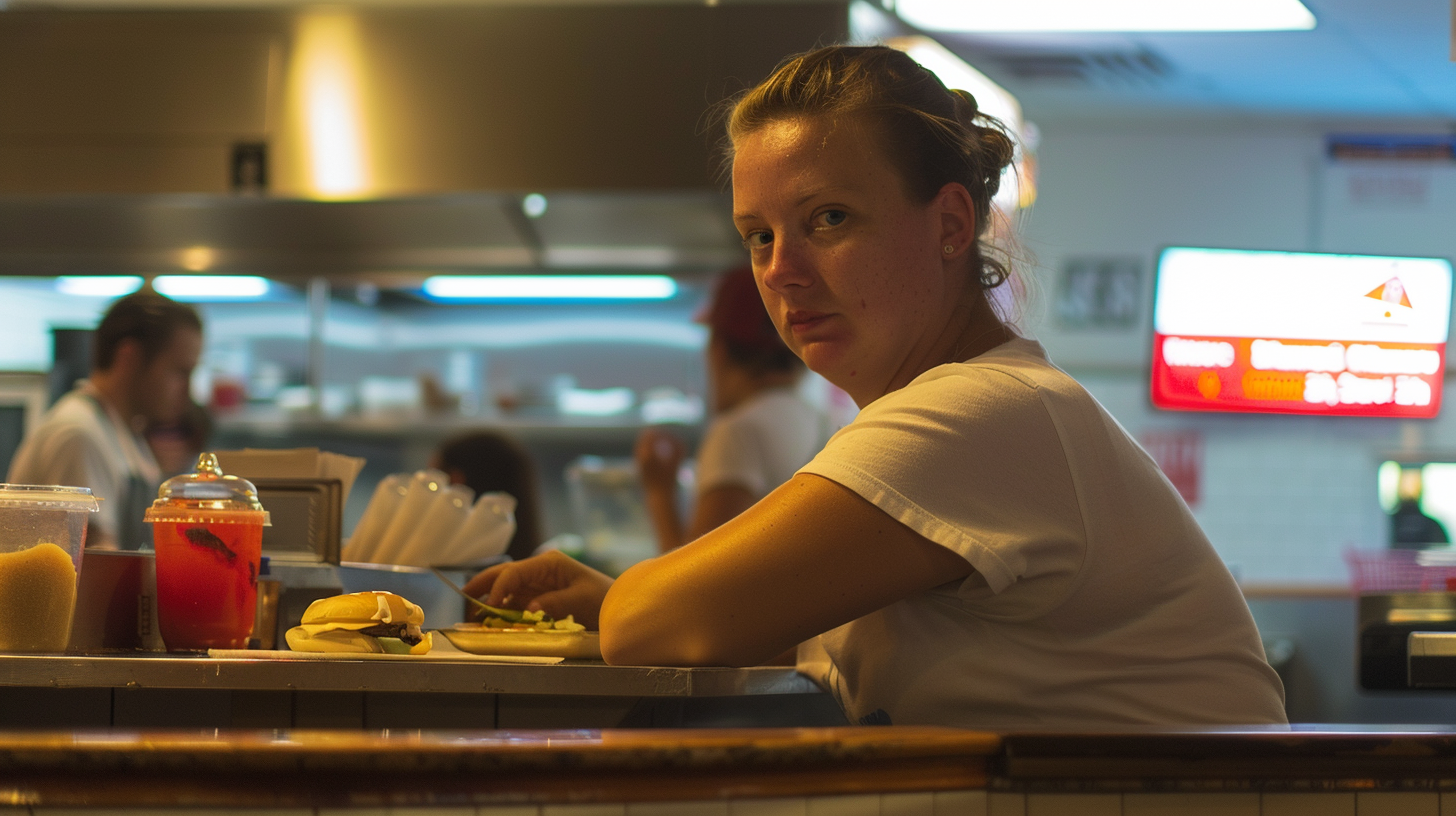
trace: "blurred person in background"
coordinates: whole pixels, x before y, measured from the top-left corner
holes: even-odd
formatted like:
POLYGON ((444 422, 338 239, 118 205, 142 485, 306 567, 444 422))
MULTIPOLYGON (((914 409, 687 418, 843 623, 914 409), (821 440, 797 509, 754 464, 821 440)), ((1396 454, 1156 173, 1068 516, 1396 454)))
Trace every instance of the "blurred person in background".
POLYGON ((528 450, 519 442, 505 435, 491 431, 480 431, 453 438, 441 444, 429 466, 448 474, 452 484, 465 485, 473 490, 477 498, 485 493, 500 492, 513 496, 517 503, 514 513, 516 529, 505 554, 518 561, 530 556, 544 540, 541 510, 535 465, 528 450))
POLYGON ((1397 487, 1398 505, 1390 514, 1392 537, 1392 549, 1419 549, 1449 543, 1450 539, 1447 531, 1441 523, 1424 512, 1421 505, 1423 493, 1423 480, 1421 470, 1417 467, 1401 468, 1397 487))
POLYGON ((208 409, 189 399, 188 405, 175 421, 151 423, 145 433, 145 437, 160 468, 164 478, 194 471, 200 454, 207 450, 214 424, 208 409))
POLYGON ((796 390, 806 367, 783 342, 763 305, 750 268, 745 266, 722 274, 704 319, 710 330, 706 352, 708 380, 713 416, 696 456, 694 508, 686 526, 679 514, 678 475, 686 450, 682 440, 663 428, 648 428, 640 434, 634 453, 660 552, 668 552, 730 521, 788 479, 817 453, 824 441, 819 414, 796 390))
POLYGON ((136 550, 150 547, 150 531, 141 518, 161 483, 162 471, 144 435, 147 426, 178 422, 191 403, 189 396, 190 377, 202 350, 203 324, 196 310, 147 289, 119 299, 108 308, 93 336, 92 368, 88 377, 60 399, 25 437, 11 464, 7 479, 11 483, 46 484, 88 487, 103 502, 88 526, 87 546, 136 550))

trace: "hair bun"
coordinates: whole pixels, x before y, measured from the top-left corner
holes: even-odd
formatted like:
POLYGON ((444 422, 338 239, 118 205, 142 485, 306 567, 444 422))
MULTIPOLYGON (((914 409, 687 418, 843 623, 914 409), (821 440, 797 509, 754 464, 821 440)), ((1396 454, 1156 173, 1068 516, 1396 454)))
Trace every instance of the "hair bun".
POLYGON ((949 89, 955 98, 956 116, 963 124, 970 126, 977 117, 981 115, 978 102, 971 93, 963 89, 949 89))

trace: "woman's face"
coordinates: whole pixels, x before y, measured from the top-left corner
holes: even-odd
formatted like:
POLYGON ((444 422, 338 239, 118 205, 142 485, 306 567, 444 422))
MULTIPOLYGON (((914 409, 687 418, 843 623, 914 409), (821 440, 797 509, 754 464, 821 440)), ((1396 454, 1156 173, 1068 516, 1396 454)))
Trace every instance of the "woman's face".
POLYGON ((733 165, 734 220, 750 251, 754 273, 768 311, 788 346, 813 370, 849 393, 861 406, 905 384, 930 367, 947 361, 965 327, 956 323, 957 307, 967 292, 964 258, 973 220, 964 188, 950 184, 928 206, 912 201, 892 164, 886 159, 868 127, 858 121, 815 117, 776 121, 738 140, 733 165))

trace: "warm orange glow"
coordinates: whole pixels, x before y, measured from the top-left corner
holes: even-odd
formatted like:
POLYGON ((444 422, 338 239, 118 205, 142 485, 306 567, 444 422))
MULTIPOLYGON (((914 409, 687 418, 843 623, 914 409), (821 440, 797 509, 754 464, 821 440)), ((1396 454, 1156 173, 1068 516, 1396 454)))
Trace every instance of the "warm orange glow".
POLYGON ((292 67, 289 73, 294 118, 300 129, 307 191, 321 198, 350 198, 368 193, 367 151, 362 106, 362 51, 357 18, 345 10, 327 10, 304 14, 298 18, 292 67))
POLYGON ((195 272, 202 272, 212 267, 215 261, 215 251, 205 246, 192 246, 180 252, 180 265, 185 269, 195 272))

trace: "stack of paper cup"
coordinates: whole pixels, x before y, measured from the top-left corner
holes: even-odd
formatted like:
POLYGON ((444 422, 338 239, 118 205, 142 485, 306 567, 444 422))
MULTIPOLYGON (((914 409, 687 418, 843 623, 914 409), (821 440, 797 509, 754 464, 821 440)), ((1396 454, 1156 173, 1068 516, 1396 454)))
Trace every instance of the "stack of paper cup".
POLYGON ((415 472, 410 478, 405 494, 382 536, 379 545, 370 561, 381 563, 397 564, 399 556, 403 551, 411 536, 425 518, 429 510, 439 495, 449 484, 448 476, 440 471, 426 469, 415 472))
POLYGON ((393 474, 382 479, 342 554, 344 561, 421 567, 476 564, 503 555, 516 529, 514 514, 516 499, 504 493, 487 493, 473 501, 469 487, 449 484, 447 475, 435 470, 421 470, 411 474, 393 474))
POLYGON ((410 566, 427 566, 450 563, 442 559, 444 549, 465 523, 471 511, 472 491, 467 486, 445 486, 428 506, 427 510, 392 563, 410 566))
POLYGON ((501 555, 505 552, 516 529, 514 514, 516 499, 505 493, 486 493, 479 497, 466 520, 442 552, 438 563, 450 565, 472 564, 501 555))
POLYGON ((408 475, 390 474, 379 482, 364 513, 342 552, 343 560, 363 562, 372 561, 384 533, 403 500, 407 487, 408 475))

